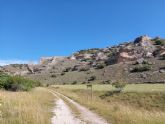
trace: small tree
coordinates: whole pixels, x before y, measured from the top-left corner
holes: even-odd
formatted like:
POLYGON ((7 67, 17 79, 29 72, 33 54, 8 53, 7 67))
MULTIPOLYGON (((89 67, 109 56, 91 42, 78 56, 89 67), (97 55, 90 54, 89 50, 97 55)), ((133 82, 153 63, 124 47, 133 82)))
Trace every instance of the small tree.
POLYGON ((88 81, 94 81, 96 78, 96 76, 93 76, 89 77, 88 81))
POLYGON ((62 71, 61 76, 65 75, 65 72, 63 72, 62 71))
POLYGON ((57 76, 54 74, 52 74, 51 77, 54 78, 57 76))
POLYGON ((122 92, 120 91, 124 91, 123 90, 126 85, 126 83, 120 82, 116 82, 112 83, 112 86, 115 87, 115 91, 122 92))
POLYGON ((77 84, 78 82, 77 81, 73 81, 72 84, 73 85, 77 84))
POLYGON ((95 68, 98 69, 103 69, 105 66, 105 64, 100 64, 102 63, 98 64, 97 64, 95 68))

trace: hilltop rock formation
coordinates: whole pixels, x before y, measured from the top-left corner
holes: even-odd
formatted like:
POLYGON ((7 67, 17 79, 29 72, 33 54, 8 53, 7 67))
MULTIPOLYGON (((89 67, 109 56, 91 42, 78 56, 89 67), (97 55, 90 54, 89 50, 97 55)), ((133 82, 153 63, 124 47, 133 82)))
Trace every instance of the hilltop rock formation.
POLYGON ((1 71, 14 75, 22 75, 29 78, 33 78, 40 81, 44 83, 58 83, 63 84, 76 82, 85 83, 90 83, 89 79, 93 76, 95 76, 94 81, 102 83, 112 82, 121 80, 125 82, 132 83, 164 83, 165 81, 165 75, 164 71, 165 65, 165 40, 158 37, 154 38, 151 38, 146 35, 137 38, 131 42, 127 42, 119 45, 100 49, 98 48, 89 49, 85 50, 81 50, 77 52, 70 56, 64 57, 54 56, 56 57, 41 57, 39 64, 35 65, 21 64, 8 65, 0 68, 1 71))
POLYGON ((133 61, 138 60, 136 59, 142 58, 149 57, 147 58, 153 57, 153 53, 156 49, 156 48, 153 44, 151 40, 152 39, 147 36, 141 36, 139 37, 134 40, 134 44, 128 44, 122 48, 120 50, 118 58, 118 62, 133 61))

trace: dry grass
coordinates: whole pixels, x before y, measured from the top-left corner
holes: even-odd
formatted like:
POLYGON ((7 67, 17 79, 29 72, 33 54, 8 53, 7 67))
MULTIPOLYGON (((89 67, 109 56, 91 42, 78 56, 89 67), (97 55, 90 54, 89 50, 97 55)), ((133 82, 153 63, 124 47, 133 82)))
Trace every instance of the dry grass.
POLYGON ((2 116, 0 120, 0 123, 3 124, 49 124, 51 120, 51 109, 54 98, 47 90, 48 89, 40 88, 36 88, 29 92, 14 92, 0 91, 0 95, 1 103, 0 109, 2 116))
MULTIPOLYGON (((102 116, 106 119, 107 119, 109 123, 116 124, 164 124, 165 120, 165 112, 163 111, 159 111, 153 110, 149 111, 143 108, 139 108, 131 106, 128 104, 122 104, 122 102, 107 102, 107 101, 100 98, 98 94, 94 94, 92 102, 91 100, 88 91, 84 90, 69 90, 60 88, 58 89, 56 88, 58 91, 73 99, 83 105, 96 112, 102 116)), ((100 92, 99 90, 98 92, 100 92)))
MULTIPOLYGON (((148 92, 146 93, 151 92, 165 92, 165 84, 127 84, 125 88, 124 87, 124 92, 148 92)), ((58 87, 67 89, 76 90, 76 89, 79 90, 85 90, 87 89, 86 85, 82 84, 84 85, 54 85, 54 87, 58 87)), ((113 85, 107 84, 101 85, 97 84, 94 84, 93 86, 93 90, 96 91, 109 91, 115 89, 111 86, 113 85)))

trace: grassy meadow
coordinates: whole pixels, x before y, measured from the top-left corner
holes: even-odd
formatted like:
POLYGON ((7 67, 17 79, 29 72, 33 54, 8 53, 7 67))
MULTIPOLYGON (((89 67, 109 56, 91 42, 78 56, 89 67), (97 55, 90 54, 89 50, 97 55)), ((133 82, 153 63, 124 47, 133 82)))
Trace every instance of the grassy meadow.
MULTIPOLYGON (((164 124, 165 120, 165 84, 131 84, 127 85, 122 92, 118 93, 113 93, 114 88, 110 85, 98 85, 94 84, 93 87, 93 96, 91 99, 91 93, 90 89, 91 88, 87 89, 86 85, 55 85, 48 87, 54 90, 60 92, 69 97, 93 111, 97 113, 104 118, 110 123, 115 124, 164 124)), ((0 124, 50 124, 52 115, 51 111, 54 106, 54 97, 48 90, 50 89, 38 87, 34 88, 27 92, 20 91, 14 92, 10 91, 0 90, 0 124)), ((79 116, 79 113, 73 104, 67 103, 76 115, 79 116)))
POLYGON ((50 124, 52 114, 51 112, 53 105, 52 103, 54 103, 54 98, 52 94, 47 91, 47 89, 37 87, 39 88, 35 88, 28 92, 16 92, 6 91, 0 90, 0 124, 50 124))
MULTIPOLYGON (((129 84, 124 88, 124 92, 165 92, 165 85, 163 84, 129 84)), ((73 90, 86 90, 87 88, 87 86, 85 85, 79 85, 75 84, 77 85, 54 85, 54 87, 59 88, 57 87, 61 88, 73 90)), ((100 85, 95 84, 91 86, 93 86, 93 91, 109 91, 114 89, 114 87, 111 87, 113 86, 108 84, 100 85)))
POLYGON ((118 124, 164 124, 165 120, 165 85, 163 84, 129 84, 131 85, 127 85, 121 93, 114 93, 110 92, 114 89, 111 85, 93 85, 93 97, 91 100, 91 94, 90 90, 86 88, 86 85, 55 85, 51 88, 57 91, 62 93, 78 102, 83 105, 94 111, 103 117, 108 120, 109 123, 118 124))

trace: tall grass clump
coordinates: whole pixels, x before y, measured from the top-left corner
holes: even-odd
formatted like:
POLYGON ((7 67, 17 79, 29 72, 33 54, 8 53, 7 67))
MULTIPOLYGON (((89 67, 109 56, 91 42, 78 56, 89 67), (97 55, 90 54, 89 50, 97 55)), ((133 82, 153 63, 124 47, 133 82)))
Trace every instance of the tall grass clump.
POLYGON ((28 92, 14 92, 2 90, 0 90, 0 100, 1 104, 0 109, 0 124, 51 124, 51 120, 52 114, 51 109, 53 108, 54 104, 54 96, 50 94, 46 88, 45 88, 38 87, 33 89, 28 92))

